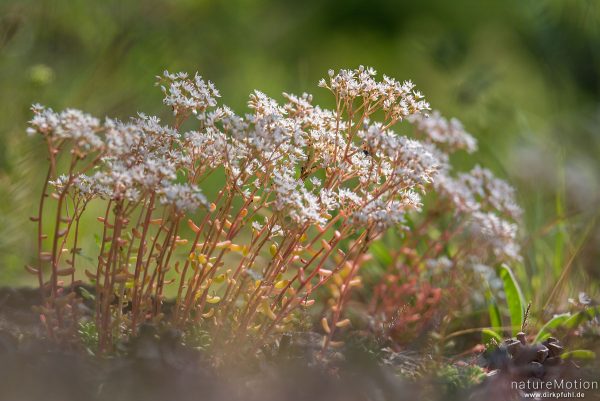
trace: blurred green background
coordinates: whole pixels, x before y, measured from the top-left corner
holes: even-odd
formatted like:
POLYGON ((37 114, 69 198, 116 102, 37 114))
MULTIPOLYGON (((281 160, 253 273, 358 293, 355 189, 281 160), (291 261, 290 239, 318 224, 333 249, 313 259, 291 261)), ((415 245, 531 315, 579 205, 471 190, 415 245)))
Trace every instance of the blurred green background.
POLYGON ((250 90, 257 88, 281 100, 280 92, 312 92, 317 102, 328 102, 327 93, 315 86, 328 69, 368 65, 399 79, 412 79, 435 107, 446 115, 459 117, 480 142, 480 152, 462 163, 461 169, 480 163, 515 185, 526 213, 523 224, 524 265, 515 267, 530 299, 543 302, 567 267, 561 300, 585 290, 596 296, 600 279, 600 231, 594 219, 600 206, 600 0, 361 1, 181 0, 136 2, 119 0, 1 0, 0 5, 0 285, 30 283, 21 266, 34 256, 34 226, 26 218, 34 212, 43 178, 44 150, 37 138, 28 138, 25 133, 31 103, 38 102, 56 109, 75 107, 96 115, 125 118, 139 111, 169 118, 169 111, 161 105, 161 92, 153 86, 155 76, 165 70, 199 72, 222 91, 222 101, 242 113, 250 90))

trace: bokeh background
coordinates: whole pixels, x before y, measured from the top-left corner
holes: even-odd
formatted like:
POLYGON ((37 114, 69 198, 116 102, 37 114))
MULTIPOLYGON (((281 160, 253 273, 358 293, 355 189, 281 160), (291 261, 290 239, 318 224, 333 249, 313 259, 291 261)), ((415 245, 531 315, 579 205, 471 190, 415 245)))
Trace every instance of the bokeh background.
POLYGON ((215 83, 222 93, 222 101, 242 113, 250 90, 257 88, 276 98, 284 91, 313 93, 317 102, 329 102, 328 94, 315 84, 331 68, 354 68, 363 63, 400 80, 412 79, 435 107, 448 116, 457 116, 480 142, 480 150, 474 157, 457 161, 464 170, 479 162, 518 187, 519 200, 526 212, 523 221, 524 265, 514 267, 529 298, 542 304, 563 275, 560 298, 576 297, 580 290, 597 297, 600 280, 600 230, 596 221, 600 203, 600 0, 429 0, 421 1, 227 0, 148 0, 141 2, 117 0, 0 0, 0 285, 21 285, 30 283, 22 268, 34 255, 34 227, 27 217, 34 212, 44 174, 45 150, 37 138, 28 138, 25 131, 31 103, 39 102, 58 110, 73 106, 96 115, 126 118, 140 111, 169 118, 169 111, 161 105, 161 92, 153 85, 155 76, 164 70, 198 72, 215 83))

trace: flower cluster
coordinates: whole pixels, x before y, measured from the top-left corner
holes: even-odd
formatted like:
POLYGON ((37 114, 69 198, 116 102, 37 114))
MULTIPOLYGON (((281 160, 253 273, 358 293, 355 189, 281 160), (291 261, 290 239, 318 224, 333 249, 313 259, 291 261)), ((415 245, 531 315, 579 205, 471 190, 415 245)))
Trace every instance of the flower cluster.
POLYGON ((459 150, 464 150, 471 153, 478 149, 476 141, 464 128, 461 122, 457 119, 453 118, 449 120, 442 116, 440 112, 436 110, 427 115, 421 114, 414 115, 409 118, 418 133, 424 136, 426 140, 439 146, 443 147, 449 152, 453 152, 459 150))
POLYGON ((221 96, 211 81, 204 81, 201 76, 196 73, 193 78, 189 78, 187 73, 182 72, 174 74, 164 71, 163 76, 157 76, 158 83, 165 95, 163 103, 172 108, 174 115, 203 114, 209 107, 213 107, 217 105, 216 98, 221 96))
MULTIPOLYGON (((407 245, 427 230, 413 228, 415 223, 439 212, 431 209, 422 198, 426 191, 435 191, 453 216, 468 216, 463 232, 479 238, 488 258, 517 257, 516 226, 503 218, 517 219, 519 213, 510 187, 481 168, 452 177, 448 154, 458 150, 474 151, 477 144, 457 120, 446 120, 437 111, 428 116, 429 105, 411 81, 400 82, 385 76, 380 81, 372 67, 353 70, 330 71, 328 79, 319 83, 335 97, 335 108, 330 110, 314 105, 312 95, 283 94, 283 104, 257 90, 249 96, 247 114, 239 115, 216 102, 219 95, 213 84, 196 75, 163 73, 157 80, 175 117, 172 127, 143 114, 124 122, 112 119, 100 120, 72 109, 60 113, 35 105, 28 132, 45 136, 50 157, 49 179, 41 197, 39 216, 38 266, 28 268, 37 275, 44 290, 51 288, 43 309, 50 332, 64 324, 75 298, 61 292, 59 277, 75 275, 79 221, 91 200, 105 205, 105 212, 98 216, 100 247, 96 269, 84 272, 96 285, 96 323, 100 333, 101 349, 110 348, 112 335, 134 334, 144 320, 160 318, 166 285, 176 285, 176 304, 170 320, 177 326, 201 321, 217 329, 227 327, 229 334, 222 341, 233 341, 252 332, 262 339, 293 324, 296 309, 311 306, 314 290, 328 283, 333 290, 332 308, 324 318, 324 347, 333 342, 335 330, 349 324, 341 315, 352 288, 361 287, 360 266, 367 262, 369 246, 388 230, 399 228, 407 245), (53 188, 58 211, 53 236, 42 233, 47 188, 53 188), (222 184, 209 199, 201 191, 204 181, 211 176, 222 178, 222 184), (414 126, 414 137, 401 136, 393 129, 403 121, 414 126), (72 155, 66 171, 61 171, 61 155, 72 155), (181 126, 190 117, 195 129, 182 133, 181 126), (51 267, 50 277, 45 277, 43 265, 51 267), (71 251, 67 261, 63 249, 71 251)), ((445 259, 447 266, 456 263, 455 255, 423 254, 413 264, 445 259)), ((428 286, 435 302, 423 298, 423 306, 439 303, 439 289, 428 286)))
MULTIPOLYGON (((99 120, 81 112, 69 109, 61 113, 56 113, 40 106, 33 106, 34 118, 30 121, 29 133, 39 132, 54 141, 72 141, 78 152, 78 158, 84 158, 93 151, 97 152, 90 174, 86 175, 81 171, 76 174, 62 175, 56 180, 50 182, 60 191, 71 185, 78 189, 80 195, 116 200, 125 199, 132 202, 139 201, 141 196, 153 192, 159 194, 161 203, 174 205, 179 210, 192 211, 207 201, 196 186, 177 182, 177 174, 190 160, 179 134, 172 128, 160 125, 160 119, 142 114, 126 123, 117 120, 107 119, 103 124, 99 120)), ((61 150, 61 143, 56 143, 57 150, 61 150)))
POLYGON ((420 92, 415 90, 415 86, 411 81, 399 82, 394 79, 384 75, 382 81, 375 81, 376 71, 372 68, 360 66, 357 70, 350 70, 342 69, 336 74, 334 70, 329 70, 329 81, 323 79, 319 82, 319 86, 327 88, 336 94, 343 102, 348 103, 360 98, 371 107, 375 107, 379 104, 388 118, 394 121, 399 121, 427 110, 429 110, 429 103, 423 100, 423 96, 420 92))
POLYGON ((509 262, 520 260, 520 247, 518 243, 518 223, 522 212, 515 200, 514 189, 505 182, 493 176, 489 170, 477 166, 467 173, 460 173, 456 178, 446 174, 441 174, 436 181, 436 189, 439 194, 448 201, 456 216, 465 220, 467 233, 474 242, 472 243, 473 251, 468 254, 473 258, 478 257, 478 262, 490 262, 497 263, 501 261, 509 262))
POLYGON ((103 142, 98 134, 102 130, 100 120, 80 111, 72 109, 67 109, 59 113, 54 112, 52 109, 36 104, 31 107, 34 115, 26 132, 30 135, 37 133, 41 134, 46 137, 49 141, 55 142, 63 140, 71 140, 79 147, 88 151, 102 148, 103 142))
MULTIPOLYGON (((418 215, 411 215, 412 228, 405 232, 400 250, 390 250, 391 263, 385 266, 386 275, 375 287, 375 297, 370 309, 374 316, 383 315, 387 334, 398 342, 408 341, 427 327, 431 327, 429 320, 434 319, 441 304, 452 305, 458 310, 465 309, 464 300, 471 298, 473 291, 467 291, 461 296, 455 296, 469 281, 471 272, 491 284, 496 280, 494 267, 503 262, 512 263, 520 260, 518 227, 521 211, 516 202, 514 189, 504 181, 497 178, 488 170, 477 166, 468 172, 453 172, 449 155, 460 150, 472 154, 477 148, 477 142, 464 128, 460 121, 443 117, 438 110, 430 113, 418 113, 405 118, 413 127, 414 136, 419 140, 403 138, 385 132, 385 126, 378 122, 369 126, 360 133, 368 151, 393 153, 400 143, 404 145, 402 155, 408 155, 408 167, 394 162, 402 181, 414 184, 413 188, 429 183, 434 196, 428 204, 420 205, 418 191, 413 197, 414 210, 421 211, 418 215)), ((378 216, 378 214, 364 208, 365 215, 378 216)))

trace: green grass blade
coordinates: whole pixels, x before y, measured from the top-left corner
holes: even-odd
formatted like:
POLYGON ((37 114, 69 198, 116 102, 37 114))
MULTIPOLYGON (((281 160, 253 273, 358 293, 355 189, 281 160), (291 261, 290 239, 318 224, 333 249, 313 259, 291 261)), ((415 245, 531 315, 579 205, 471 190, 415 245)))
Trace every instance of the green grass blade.
POLYGON ((566 230, 564 221, 566 212, 565 207, 566 186, 565 179, 564 155, 561 153, 561 166, 559 169, 559 177, 558 179, 559 187, 556 193, 555 206, 555 210, 558 222, 559 222, 556 227, 556 231, 553 256, 553 267, 556 278, 560 277, 563 267, 565 263, 564 258, 564 251, 566 240, 566 236, 565 234, 566 230))

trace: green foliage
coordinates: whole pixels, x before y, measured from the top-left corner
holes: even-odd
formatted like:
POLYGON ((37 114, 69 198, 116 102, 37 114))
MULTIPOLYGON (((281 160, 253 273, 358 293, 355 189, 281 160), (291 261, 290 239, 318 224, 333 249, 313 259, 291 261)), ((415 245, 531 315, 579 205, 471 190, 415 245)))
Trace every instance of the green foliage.
POLYGON ((534 342, 541 342, 551 336, 551 331, 556 328, 564 325, 567 320, 572 316, 568 313, 563 313, 565 314, 556 315, 545 324, 538 332, 535 338, 534 342))
POLYGON ((566 352, 561 355, 562 360, 563 359, 567 359, 586 360, 593 360, 596 358, 596 354, 592 351, 588 350, 574 350, 572 351, 566 352))
POLYGON ((383 266, 388 266, 392 263, 393 259, 390 253, 389 249, 383 241, 377 241, 370 245, 370 250, 376 261, 383 266))
POLYGON ((198 325, 192 325, 184 332, 183 341, 185 345, 198 350, 204 351, 208 350, 212 343, 213 342, 209 332, 204 329, 198 325))
POLYGON ((502 336, 496 330, 484 328, 483 330, 482 328, 482 339, 484 344, 489 344, 493 341, 495 341, 499 343, 503 340, 502 336))
POLYGON ((578 312, 574 314, 568 319, 563 324, 566 329, 571 330, 575 329, 583 323, 591 320, 599 316, 600 316, 600 306, 596 306, 598 307, 593 307, 587 308, 582 311, 578 312))
POLYGON ((441 367, 437 373, 437 379, 444 389, 446 395, 451 395, 470 388, 480 383, 485 377, 485 372, 481 367, 474 365, 461 366, 451 365, 446 365, 441 367))
POLYGON ((501 331, 502 323, 501 316, 499 308, 495 298, 489 287, 485 294, 486 300, 488 307, 488 312, 492 329, 497 331, 501 331))
MULTIPOLYGON (((561 332, 565 334, 571 332, 584 323, 596 318, 600 315, 600 306, 588 307, 576 313, 564 313, 555 315, 540 328, 535 336, 534 343, 542 342, 548 338, 555 332, 561 332)), ((513 336, 524 327, 523 321, 525 317, 525 306, 521 290, 519 284, 512 271, 508 266, 502 266, 500 275, 503 281, 513 336)), ((482 330, 482 340, 484 344, 488 344, 493 340, 499 343, 503 340, 501 328, 501 318, 498 306, 491 291, 487 291, 486 298, 490 323, 490 328, 486 328, 482 330)), ((583 352, 583 350, 581 355, 591 355, 583 352)), ((572 354, 575 356, 579 354, 572 354)))
MULTIPOLYGON (((525 301, 522 292, 513 272, 508 266, 504 265, 500 269, 500 276, 503 281, 507 304, 509 311, 512 333, 514 335, 522 330, 525 313, 525 301)), ((497 316, 493 316, 492 321, 496 320, 497 316)))
POLYGON ((94 355, 98 352, 99 336, 97 328, 95 322, 91 321, 80 321, 78 327, 78 334, 81 341, 85 349, 89 354, 94 355))

